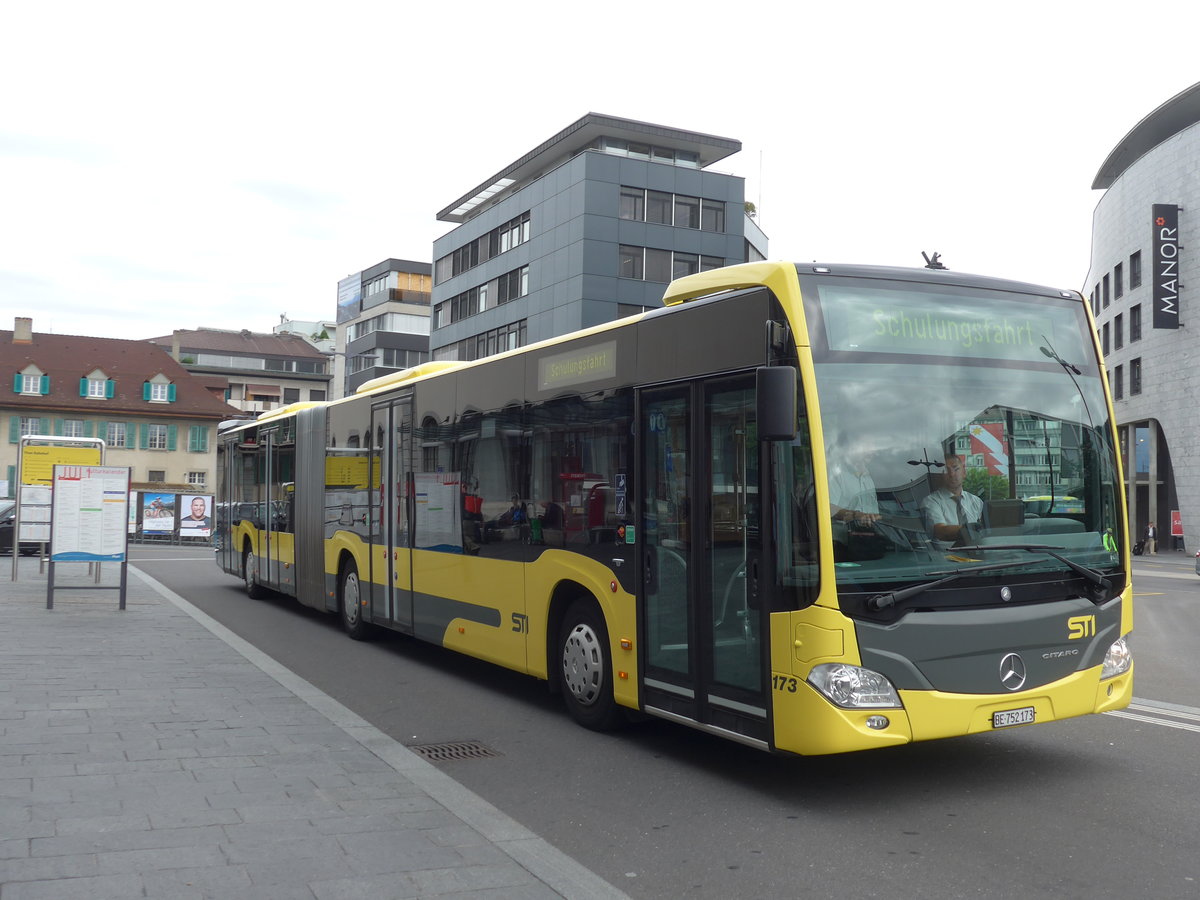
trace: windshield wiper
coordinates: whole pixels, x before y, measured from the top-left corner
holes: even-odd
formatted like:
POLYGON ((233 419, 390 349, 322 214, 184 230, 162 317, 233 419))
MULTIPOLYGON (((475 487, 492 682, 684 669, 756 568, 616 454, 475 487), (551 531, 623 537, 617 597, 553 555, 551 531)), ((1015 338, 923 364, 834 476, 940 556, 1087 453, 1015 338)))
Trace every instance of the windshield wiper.
POLYGON ((1082 565, 1056 552, 1067 549, 1064 547, 1035 544, 1003 544, 953 548, 957 551, 1012 550, 1043 553, 1053 558, 1098 586, 1105 593, 1105 600, 1112 587, 1111 581, 1098 571, 1082 565))
MULTIPOLYGON (((877 595, 869 599, 866 604, 868 609, 876 611, 891 607, 902 601, 936 587, 959 579, 967 575, 979 572, 1013 567, 1018 564, 1011 560, 1006 562, 987 564, 957 569, 949 573, 926 573, 932 575, 945 575, 937 580, 912 585, 899 590, 877 595)), ((954 548, 958 550, 969 550, 978 548, 954 548)))
MULTIPOLYGON (((1062 563, 1073 571, 1097 585, 1097 602, 1104 602, 1111 594, 1112 586, 1111 581, 1098 571, 1075 562, 1057 552, 1067 548, 1035 544, 1007 544, 959 547, 953 548, 957 552, 971 552, 1001 550, 1012 550, 1043 553, 1062 563)), ((958 569, 947 572, 932 572, 927 574, 933 576, 944 576, 933 581, 916 584, 899 590, 877 595, 866 602, 869 610, 878 611, 891 607, 902 601, 936 587, 973 573, 1012 567, 1018 564, 1015 560, 1006 561, 958 569)))
POLYGON ((1094 431, 1095 427, 1086 398, 1074 375, 1082 375, 1081 369, 1061 357, 1043 333, 1042 338, 1047 344, 1039 348, 1044 355, 1056 361, 1071 380, 1082 402, 1089 426, 1094 431))

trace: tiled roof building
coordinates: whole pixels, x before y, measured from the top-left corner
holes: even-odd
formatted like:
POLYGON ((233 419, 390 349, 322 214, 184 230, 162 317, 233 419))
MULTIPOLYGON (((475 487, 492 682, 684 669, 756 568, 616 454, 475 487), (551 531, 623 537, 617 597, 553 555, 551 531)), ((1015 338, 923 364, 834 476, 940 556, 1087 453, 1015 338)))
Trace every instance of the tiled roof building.
POLYGON ((18 448, 23 434, 102 438, 106 443, 106 464, 131 466, 133 487, 209 490, 216 484, 216 428, 221 421, 238 415, 204 380, 193 376, 159 347, 143 341, 34 333, 31 318, 16 318, 14 330, 0 330, 0 419, 8 438, 0 443, 0 478, 5 479, 3 495, 14 496, 18 448))

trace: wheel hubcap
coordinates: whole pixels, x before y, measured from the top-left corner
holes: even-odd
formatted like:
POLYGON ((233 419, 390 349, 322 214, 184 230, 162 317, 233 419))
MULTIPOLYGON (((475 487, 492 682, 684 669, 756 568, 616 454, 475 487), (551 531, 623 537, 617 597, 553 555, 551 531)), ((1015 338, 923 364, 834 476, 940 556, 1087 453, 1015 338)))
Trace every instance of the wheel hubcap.
POLYGON ((343 601, 344 613, 347 623, 352 626, 357 623, 360 613, 359 583, 356 574, 350 572, 345 578, 343 594, 343 601))
POLYGON ((576 625, 568 635, 563 648, 563 675, 564 681, 573 697, 582 705, 592 705, 598 699, 603 681, 603 658, 597 634, 588 626, 582 623, 576 625))

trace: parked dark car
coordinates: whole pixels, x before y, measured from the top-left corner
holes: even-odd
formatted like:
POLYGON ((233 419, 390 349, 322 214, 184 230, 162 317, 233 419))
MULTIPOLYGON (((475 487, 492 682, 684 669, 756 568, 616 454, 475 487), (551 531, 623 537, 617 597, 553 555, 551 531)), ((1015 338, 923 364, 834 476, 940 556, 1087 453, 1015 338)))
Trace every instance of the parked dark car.
MULTIPOLYGON (((0 500, 0 554, 10 554, 13 546, 13 538, 15 523, 16 505, 14 500, 0 500)), ((36 542, 22 541, 20 545, 20 553, 24 555, 36 554, 39 550, 40 544, 36 542)))

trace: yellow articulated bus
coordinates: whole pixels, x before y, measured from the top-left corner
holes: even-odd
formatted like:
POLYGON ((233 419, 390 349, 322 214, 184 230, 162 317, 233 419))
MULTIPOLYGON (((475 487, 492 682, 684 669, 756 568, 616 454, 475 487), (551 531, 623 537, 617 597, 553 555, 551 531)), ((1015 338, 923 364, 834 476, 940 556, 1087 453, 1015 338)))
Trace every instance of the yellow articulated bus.
POLYGON ((772 752, 828 754, 1001 729, 1125 707, 1132 693, 1130 560, 1113 415, 1086 302, 1075 293, 945 271, 758 262, 700 273, 671 283, 662 308, 473 362, 433 362, 375 379, 344 400, 290 406, 221 432, 218 563, 254 596, 268 588, 339 616, 351 638, 388 628, 546 680, 581 724, 610 728, 632 713, 660 717, 772 752), (1073 500, 1071 514, 1027 515, 1024 501, 1048 472, 1073 500))

